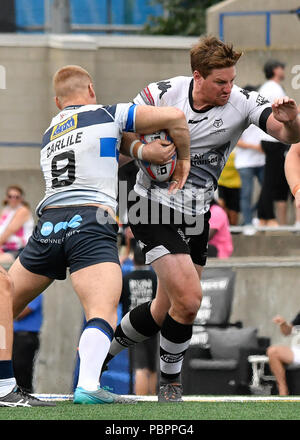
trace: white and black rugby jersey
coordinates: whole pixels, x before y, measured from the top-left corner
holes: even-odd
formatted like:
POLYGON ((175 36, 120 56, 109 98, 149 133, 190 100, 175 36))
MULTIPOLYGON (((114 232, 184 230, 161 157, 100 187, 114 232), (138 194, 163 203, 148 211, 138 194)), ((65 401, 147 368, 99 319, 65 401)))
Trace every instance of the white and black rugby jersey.
POLYGON ((91 203, 100 203, 110 207, 115 211, 117 204, 116 200, 118 189, 118 163, 120 142, 123 131, 135 131, 135 113, 136 105, 131 103, 108 106, 95 105, 71 106, 66 108, 53 118, 49 128, 45 132, 43 137, 40 162, 46 185, 44 198, 37 207, 37 214, 41 215, 43 208, 50 205, 64 206, 91 203))
POLYGON ((159 106, 173 106, 182 110, 185 114, 190 129, 191 145, 191 170, 186 183, 182 191, 178 191, 175 197, 170 197, 167 192, 168 183, 157 183, 150 180, 142 170, 138 172, 136 184, 134 188, 137 194, 160 202, 175 209, 187 214, 202 214, 208 211, 220 175, 230 154, 242 133, 251 124, 255 124, 266 132, 266 122, 272 110, 269 102, 256 92, 249 92, 237 86, 233 86, 229 100, 225 106, 216 106, 202 110, 196 110, 193 106, 192 92, 193 88, 193 78, 180 76, 150 84, 139 93, 133 101, 137 104, 143 104, 159 106))

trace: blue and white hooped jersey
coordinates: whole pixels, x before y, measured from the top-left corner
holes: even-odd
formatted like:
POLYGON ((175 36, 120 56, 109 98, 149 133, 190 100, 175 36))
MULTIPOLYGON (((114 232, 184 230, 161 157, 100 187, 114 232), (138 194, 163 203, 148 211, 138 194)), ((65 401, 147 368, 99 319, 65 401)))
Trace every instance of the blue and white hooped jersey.
POLYGON ((46 185, 44 198, 36 208, 38 216, 46 206, 52 205, 61 206, 91 203, 100 203, 110 207, 115 211, 117 205, 118 179, 118 163, 120 143, 123 131, 135 131, 135 113, 136 105, 129 103, 108 106, 96 105, 74 106, 66 108, 53 118, 50 126, 44 134, 42 144, 40 162, 46 185))

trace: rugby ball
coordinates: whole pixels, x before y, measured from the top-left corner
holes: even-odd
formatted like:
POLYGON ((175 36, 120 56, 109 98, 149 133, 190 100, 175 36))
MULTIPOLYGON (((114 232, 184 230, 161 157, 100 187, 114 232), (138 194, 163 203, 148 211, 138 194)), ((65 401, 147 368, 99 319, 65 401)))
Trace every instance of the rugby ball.
MULTIPOLYGON (((147 161, 142 160, 138 160, 138 165, 147 176, 154 181, 160 182, 164 182, 169 180, 173 173, 176 165, 177 157, 176 151, 172 157, 172 160, 168 163, 159 165, 157 164, 153 164, 147 161)), ((163 131, 159 131, 152 134, 140 135, 140 139, 145 145, 153 141, 158 139, 172 141, 167 132, 163 131)))

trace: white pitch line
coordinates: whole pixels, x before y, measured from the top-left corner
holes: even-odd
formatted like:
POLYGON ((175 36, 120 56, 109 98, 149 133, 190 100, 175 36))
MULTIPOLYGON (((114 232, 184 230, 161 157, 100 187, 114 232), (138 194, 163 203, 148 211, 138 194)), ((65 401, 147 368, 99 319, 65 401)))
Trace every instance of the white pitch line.
MULTIPOLYGON (((272 402, 276 401, 287 402, 300 402, 300 396, 273 396, 270 395, 266 396, 183 396, 183 401, 190 402, 272 402)), ((34 396, 43 400, 58 401, 64 401, 73 399, 73 394, 34 394, 34 396)), ((140 396, 126 395, 125 397, 134 399, 143 402, 153 402, 157 401, 157 396, 140 396)))

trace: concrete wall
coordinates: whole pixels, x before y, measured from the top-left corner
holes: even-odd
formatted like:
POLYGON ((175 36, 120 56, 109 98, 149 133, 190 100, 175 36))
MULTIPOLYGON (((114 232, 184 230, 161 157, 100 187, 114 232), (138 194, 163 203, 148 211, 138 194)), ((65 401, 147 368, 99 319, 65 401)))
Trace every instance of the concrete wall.
POLYGON ((232 234, 234 249, 232 256, 235 257, 254 257, 258 256, 273 257, 300 256, 300 236, 299 232, 295 233, 287 232, 274 232, 276 231, 267 233, 263 232, 256 233, 255 235, 249 236, 241 234, 232 234))
MULTIPOLYGON (((248 48, 256 49, 265 47, 266 23, 265 15, 260 16, 225 17, 224 22, 224 40, 230 42, 243 49, 248 48)), ((227 0, 207 9, 207 33, 219 36, 219 14, 227 12, 254 11, 294 10, 299 8, 299 0, 288 0, 283 2, 282 0, 266 0, 262 3, 261 0, 227 0)), ((271 44, 272 48, 288 48, 295 47, 299 48, 300 43, 299 38, 300 26, 300 22, 296 14, 282 14, 278 15, 271 15, 271 44)))

